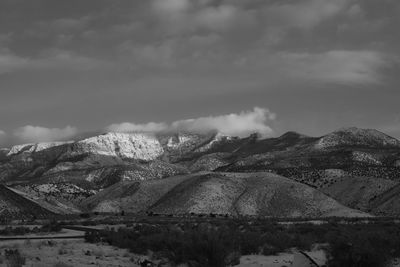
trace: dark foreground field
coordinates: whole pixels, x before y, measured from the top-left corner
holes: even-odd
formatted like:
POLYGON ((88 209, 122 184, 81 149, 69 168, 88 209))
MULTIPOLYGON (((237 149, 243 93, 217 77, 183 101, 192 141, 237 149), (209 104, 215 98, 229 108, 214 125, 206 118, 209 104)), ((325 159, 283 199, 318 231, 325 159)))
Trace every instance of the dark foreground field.
MULTIPOLYGON (((298 220, 286 221, 275 219, 216 218, 212 217, 200 218, 143 217, 133 219, 116 217, 84 219, 78 222, 61 221, 34 228, 26 226, 12 227, 3 227, 0 233, 3 237, 26 236, 26 240, 16 243, 0 241, 0 266, 24 266, 23 263, 33 266, 89 266, 95 264, 99 266, 140 266, 140 258, 146 258, 151 266, 208 266, 212 267, 225 266, 271 266, 256 261, 264 256, 279 255, 296 251, 320 251, 325 255, 323 264, 330 267, 357 266, 369 267, 397 266, 396 262, 400 255, 400 228, 397 219, 348 219, 298 220), (81 231, 80 239, 72 240, 34 241, 34 235, 43 235, 43 231, 47 233, 49 239, 65 231, 81 231), (49 251, 53 251, 55 258, 51 264, 42 259, 48 256, 49 251), (245 259, 252 260, 252 264, 244 264, 245 259), (42 261, 40 262, 32 256, 33 252, 42 261), (50 248, 40 250, 44 245, 50 248), (74 262, 79 258, 81 262, 74 262)), ((289 259, 285 264, 273 266, 292 266, 289 259)))

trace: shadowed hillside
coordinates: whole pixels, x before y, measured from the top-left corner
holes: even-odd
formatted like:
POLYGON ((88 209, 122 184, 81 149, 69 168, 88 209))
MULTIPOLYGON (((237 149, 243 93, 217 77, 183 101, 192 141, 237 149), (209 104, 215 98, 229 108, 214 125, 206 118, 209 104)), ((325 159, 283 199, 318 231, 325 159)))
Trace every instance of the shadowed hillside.
POLYGON ((54 213, 42 207, 38 204, 24 197, 3 185, 0 185, 0 218, 9 218, 7 219, 15 218, 25 218, 29 219, 36 218, 45 218, 54 215, 54 213))
POLYGON ((172 177, 167 179, 152 181, 144 181, 133 183, 115 185, 90 198, 85 202, 88 207, 98 211, 119 211, 123 210, 128 212, 149 211, 158 214, 186 214, 190 213, 205 214, 211 213, 218 214, 228 214, 233 216, 242 215, 281 217, 292 217, 309 216, 313 217, 324 216, 364 216, 367 215, 347 208, 320 192, 310 187, 270 173, 245 174, 241 173, 205 173, 196 175, 172 177))
MULTIPOLYGON (((320 216, 330 214, 325 193, 331 196, 343 205, 377 214, 397 214, 397 210, 392 210, 383 194, 396 183, 400 174, 400 141, 376 130, 353 128, 344 128, 321 137, 310 137, 294 132, 289 132, 279 137, 262 139, 256 134, 243 138, 228 136, 212 132, 204 134, 186 133, 166 133, 162 134, 140 133, 108 133, 70 142, 43 143, 20 145, 1 150, 0 161, 0 180, 6 185, 21 191, 42 205, 56 212, 78 212, 81 208, 100 211, 126 210, 132 212, 152 211, 156 213, 203 213, 244 214, 265 216, 320 216), (316 208, 319 201, 322 208, 316 208)), ((397 196, 396 190, 389 194, 394 200, 397 196)))

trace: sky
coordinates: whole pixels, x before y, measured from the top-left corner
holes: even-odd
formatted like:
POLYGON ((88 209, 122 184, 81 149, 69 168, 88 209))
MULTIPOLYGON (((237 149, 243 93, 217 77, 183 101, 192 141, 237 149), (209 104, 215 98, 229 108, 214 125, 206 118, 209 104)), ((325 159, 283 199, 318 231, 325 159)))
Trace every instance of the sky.
POLYGON ((146 131, 183 130, 197 131, 216 130, 226 134, 244 136, 254 131, 266 136, 277 136, 287 131, 294 131, 313 136, 319 136, 343 127, 352 126, 377 129, 400 139, 400 33, 400 1, 394 0, 139 0, 0 0, 0 146, 18 143, 54 141, 69 139, 87 132, 118 131, 146 131))

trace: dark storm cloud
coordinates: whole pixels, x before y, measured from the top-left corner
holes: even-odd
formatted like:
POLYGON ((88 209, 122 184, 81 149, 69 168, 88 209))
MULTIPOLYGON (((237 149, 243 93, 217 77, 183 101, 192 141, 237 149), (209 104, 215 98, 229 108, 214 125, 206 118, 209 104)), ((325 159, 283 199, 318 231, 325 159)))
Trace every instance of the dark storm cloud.
POLYGON ((263 0, 156 0, 142 1, 74 0, 70 1, 52 0, 0 0, 0 128, 9 135, 24 125, 45 125, 50 129, 64 129, 65 125, 75 125, 84 131, 98 129, 119 121, 127 121, 145 126, 148 121, 163 121, 167 123, 177 119, 204 117, 217 113, 224 114, 248 110, 255 106, 265 106, 277 113, 282 121, 277 132, 289 129, 318 134, 349 124, 373 128, 385 124, 393 124, 392 117, 397 108, 394 99, 400 97, 398 90, 400 39, 397 33, 397 26, 400 22, 400 4, 395 0, 301 0, 297 1, 263 0), (373 100, 377 104, 373 106, 365 104, 373 100))
MULTIPOLYGON (((327 44, 335 40, 337 34, 344 34, 365 23, 374 24, 378 27, 390 27, 392 18, 382 17, 378 14, 367 20, 367 13, 360 4, 353 1, 341 0, 321 1, 317 0, 299 1, 248 1, 244 4, 237 1, 152 0, 128 5, 128 9, 116 8, 107 9, 107 2, 99 2, 93 11, 81 12, 87 8, 78 4, 75 9, 69 8, 63 13, 52 4, 42 3, 45 9, 42 16, 29 16, 21 21, 31 20, 24 28, 13 31, 9 27, 1 34, 8 39, 8 45, 3 45, 1 66, 4 71, 9 65, 11 70, 43 64, 43 61, 56 61, 51 66, 68 65, 70 61, 77 66, 88 64, 98 65, 101 60, 107 60, 117 68, 134 70, 143 74, 152 73, 154 69, 160 71, 185 70, 189 67, 195 71, 213 68, 215 72, 226 68, 228 63, 231 72, 243 72, 242 66, 263 72, 266 67, 273 77, 286 77, 294 72, 294 78, 298 79, 298 65, 303 59, 305 71, 315 77, 320 76, 316 70, 322 65, 328 71, 342 71, 334 55, 345 54, 350 60, 342 63, 350 75, 364 72, 368 74, 368 81, 378 80, 379 69, 384 65, 385 55, 379 48, 378 40, 370 40, 355 49, 327 44), (327 42, 327 33, 320 40, 327 43, 323 46, 298 43, 293 38, 303 39, 305 35, 317 44, 319 40, 318 30, 332 23, 336 25, 335 32, 329 28, 331 37, 327 42), (283 66, 288 73, 273 70, 276 63, 283 66), (60 13, 58 17, 46 13, 60 13)), ((365 77, 355 75, 351 81, 363 83, 365 77)), ((19 6, 14 4, 14 10, 25 5, 21 2, 19 6)), ((341 75, 331 75, 340 81, 341 75)), ((375 27, 369 27, 373 33, 375 27)))

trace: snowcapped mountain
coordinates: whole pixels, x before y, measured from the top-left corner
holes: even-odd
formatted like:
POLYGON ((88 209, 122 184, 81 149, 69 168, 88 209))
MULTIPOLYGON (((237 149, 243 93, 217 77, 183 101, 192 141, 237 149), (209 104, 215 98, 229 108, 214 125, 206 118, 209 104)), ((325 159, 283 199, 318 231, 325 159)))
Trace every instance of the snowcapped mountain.
POLYGON ((48 203, 44 200, 51 199, 53 203, 57 203, 57 207, 48 206, 52 210, 76 211, 84 199, 120 182, 132 182, 164 179, 173 176, 206 171, 243 172, 272 172, 315 187, 323 185, 331 169, 342 176, 365 176, 396 180, 400 175, 400 142, 394 138, 375 130, 352 128, 344 128, 321 137, 310 137, 294 132, 289 132, 275 138, 260 139, 257 135, 241 138, 222 135, 218 133, 197 134, 193 133, 156 134, 142 133, 107 133, 75 141, 18 145, 11 148, 0 150, 0 182, 26 193, 37 195, 39 203, 48 203))
POLYGON ((147 161, 156 159, 164 153, 163 149, 158 139, 154 135, 142 133, 127 134, 125 133, 108 133, 106 134, 97 136, 82 140, 75 143, 69 147, 70 149, 67 153, 71 156, 81 155, 86 153, 104 156, 118 157, 124 159, 146 160, 147 161))
POLYGON ((131 173, 141 173, 140 179, 144 179, 147 174, 149 179, 163 177, 169 173, 159 174, 157 170, 175 169, 172 173, 199 169, 211 171, 226 166, 236 171, 242 168, 255 169, 260 168, 282 168, 324 165, 342 165, 350 162, 361 162, 372 165, 395 165, 400 158, 396 153, 400 146, 400 142, 394 138, 375 130, 352 128, 344 128, 319 138, 309 137, 293 132, 289 132, 277 138, 260 139, 255 135, 244 138, 225 136, 218 133, 199 134, 189 133, 183 133, 156 135, 147 133, 108 133, 83 139, 73 142, 59 142, 18 145, 11 148, 2 150, 0 169, 0 181, 22 180, 41 177, 50 179, 56 176, 62 180, 68 179, 72 176, 78 178, 74 172, 85 172, 80 174, 82 179, 88 181, 99 181, 103 174, 109 172, 103 170, 111 168, 124 169, 124 179, 131 173))
POLYGON ((14 145, 8 152, 7 156, 11 156, 16 155, 22 153, 32 153, 39 152, 43 150, 62 145, 72 143, 74 142, 71 141, 67 142, 50 142, 31 144, 14 145))

